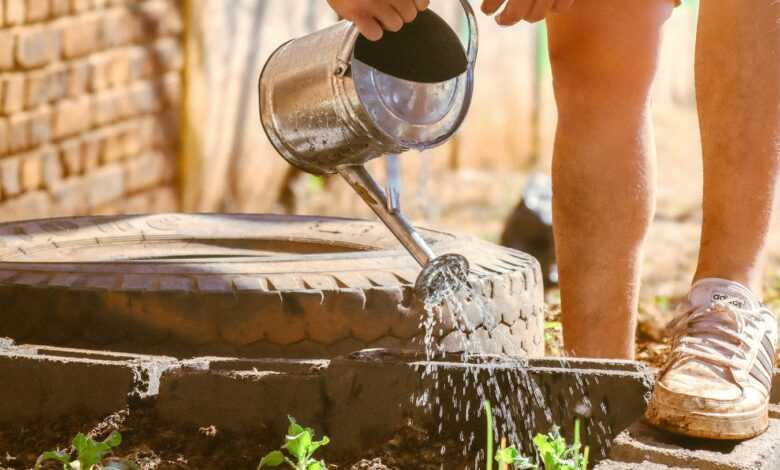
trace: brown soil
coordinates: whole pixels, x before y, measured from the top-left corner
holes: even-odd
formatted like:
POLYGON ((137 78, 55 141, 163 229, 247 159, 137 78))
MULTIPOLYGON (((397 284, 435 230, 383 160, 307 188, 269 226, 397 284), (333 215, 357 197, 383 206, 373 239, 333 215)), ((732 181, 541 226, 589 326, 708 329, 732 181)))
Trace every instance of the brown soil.
MULTIPOLYGON (((122 434, 123 442, 112 456, 137 462, 141 470, 173 470, 196 469, 201 470, 254 469, 263 455, 281 444, 282 436, 266 436, 256 433, 241 435, 221 431, 213 426, 198 429, 167 425, 158 421, 152 409, 140 408, 132 411, 122 410, 102 419, 74 416, 50 422, 32 423, 20 429, 12 426, 0 427, 0 470, 31 469, 38 455, 43 451, 68 448, 72 437, 81 431, 96 439, 103 439, 115 429, 122 434)), ((393 469, 419 469, 424 470, 465 468, 469 462, 457 452, 449 452, 443 457, 440 451, 443 445, 450 449, 459 449, 457 442, 437 442, 420 430, 409 427, 401 431, 381 448, 366 450, 365 454, 347 461, 337 462, 328 461, 330 469, 378 470, 393 469)), ((43 468, 47 470, 62 469, 55 462, 49 462, 43 468)))

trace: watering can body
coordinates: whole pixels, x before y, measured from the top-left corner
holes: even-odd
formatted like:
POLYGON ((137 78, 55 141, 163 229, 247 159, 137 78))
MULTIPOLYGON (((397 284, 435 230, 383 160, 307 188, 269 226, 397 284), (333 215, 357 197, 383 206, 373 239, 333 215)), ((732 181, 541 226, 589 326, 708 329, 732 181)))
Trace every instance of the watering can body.
MULTIPOLYGON (((442 144, 458 129, 467 114, 473 90, 473 70, 477 49, 476 20, 467 0, 460 0, 467 17, 470 35, 466 52, 454 31, 432 11, 421 12, 417 20, 397 33, 386 33, 389 42, 376 45, 363 38, 351 22, 342 21, 330 27, 283 44, 271 55, 261 74, 259 84, 260 118, 268 138, 280 155, 294 166, 306 172, 319 175, 339 173, 349 183, 421 265, 429 268, 435 256, 384 191, 371 177, 363 166, 367 161, 389 154, 398 154, 410 149, 426 149, 442 144), (399 63, 401 72, 384 66, 387 60, 436 42, 447 51, 457 48, 463 59, 463 69, 437 78, 436 72, 447 67, 436 67, 435 62, 440 55, 434 51, 414 64, 399 63), (411 47, 395 47, 393 38, 409 39, 407 32, 415 29, 423 35, 412 39, 411 47), (422 69, 422 75, 413 73, 422 69)), ((466 260, 456 259, 448 258, 460 270, 468 270, 466 260)))

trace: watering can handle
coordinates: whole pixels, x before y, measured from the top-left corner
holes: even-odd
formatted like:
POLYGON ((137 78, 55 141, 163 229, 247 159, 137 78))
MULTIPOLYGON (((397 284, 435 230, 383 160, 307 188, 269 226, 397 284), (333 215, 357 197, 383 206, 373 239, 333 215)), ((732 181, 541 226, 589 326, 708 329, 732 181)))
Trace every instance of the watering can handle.
POLYGON ((467 54, 469 69, 472 70, 475 64, 478 51, 478 28, 477 21, 474 10, 468 0, 459 0, 464 10, 466 16, 469 32, 469 37, 467 49, 467 54))
MULTIPOLYGON (((460 0, 461 5, 465 13, 469 30, 469 36, 467 52, 467 59, 468 63, 467 67, 465 81, 466 79, 464 98, 460 111, 453 124, 453 129, 457 130, 463 123, 469 111, 471 105, 475 79, 474 77, 476 62, 478 51, 478 28, 476 16, 474 11, 468 0, 460 0)), ((429 144, 426 148, 432 148, 438 146, 448 139, 451 135, 444 135, 439 139, 429 144)))
MULTIPOLYGON (((467 46, 468 78, 470 86, 469 93, 473 88, 473 71, 476 61, 478 50, 478 28, 476 16, 474 11, 468 0, 460 0, 460 2, 465 14, 469 31, 469 37, 467 46)), ((335 75, 342 76, 346 74, 349 69, 354 45, 360 33, 353 24, 341 50, 338 54, 335 75)), ((466 111, 468 110, 468 106, 464 106, 466 111)), ((458 121, 462 121, 464 116, 458 121)))

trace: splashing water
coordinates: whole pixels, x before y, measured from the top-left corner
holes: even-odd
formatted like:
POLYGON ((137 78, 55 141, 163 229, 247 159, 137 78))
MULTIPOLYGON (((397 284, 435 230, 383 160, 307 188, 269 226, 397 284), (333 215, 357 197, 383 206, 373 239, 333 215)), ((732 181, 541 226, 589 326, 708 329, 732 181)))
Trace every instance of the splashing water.
MULTIPOLYGON (((456 426, 460 429, 458 437, 463 444, 462 455, 476 455, 474 469, 483 457, 481 443, 473 433, 462 431, 466 423, 481 418, 483 400, 492 401, 497 419, 496 437, 506 437, 510 443, 518 443, 529 449, 533 435, 544 430, 561 418, 559 413, 553 413, 556 408, 569 407, 580 415, 589 415, 593 410, 586 393, 588 386, 578 373, 574 385, 553 397, 547 388, 536 381, 526 359, 503 355, 500 346, 493 341, 496 327, 501 323, 501 316, 484 301, 485 293, 491 291, 487 281, 473 277, 466 282, 456 266, 444 264, 432 275, 427 276, 425 288, 428 294, 424 299, 424 314, 420 325, 424 332, 422 339, 426 362, 421 371, 424 387, 413 399, 419 407, 438 420, 438 430, 440 434, 449 426, 456 426), (466 366, 459 373, 439 365, 446 361, 456 361, 466 366)), ((564 369, 570 367, 567 361, 563 360, 551 367, 564 369)))

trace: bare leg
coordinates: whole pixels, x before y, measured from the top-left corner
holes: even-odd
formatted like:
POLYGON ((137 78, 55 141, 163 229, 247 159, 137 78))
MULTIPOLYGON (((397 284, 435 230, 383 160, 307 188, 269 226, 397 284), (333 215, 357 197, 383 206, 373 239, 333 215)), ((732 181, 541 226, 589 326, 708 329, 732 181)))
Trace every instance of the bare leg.
POLYGON ((655 74, 663 24, 673 9, 671 0, 578 0, 570 11, 548 18, 551 56, 559 114, 553 166, 554 198, 554 229, 560 281, 566 352, 576 356, 622 358, 633 358, 641 249, 653 212, 654 147, 649 113, 651 84, 655 74))
POLYGON ((696 83, 704 156, 704 217, 698 268, 695 278, 718 277, 738 282, 750 287, 756 295, 760 295, 763 258, 775 195, 780 151, 780 2, 769 0, 704 0, 702 4, 697 45, 696 83))

